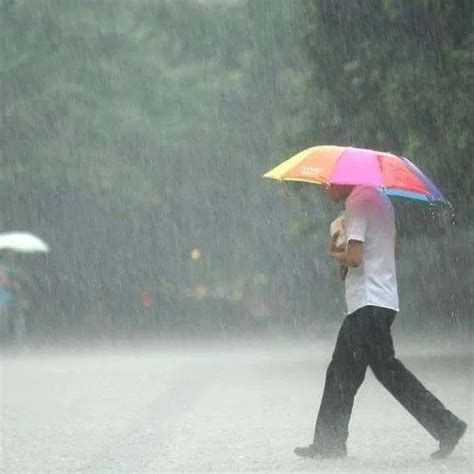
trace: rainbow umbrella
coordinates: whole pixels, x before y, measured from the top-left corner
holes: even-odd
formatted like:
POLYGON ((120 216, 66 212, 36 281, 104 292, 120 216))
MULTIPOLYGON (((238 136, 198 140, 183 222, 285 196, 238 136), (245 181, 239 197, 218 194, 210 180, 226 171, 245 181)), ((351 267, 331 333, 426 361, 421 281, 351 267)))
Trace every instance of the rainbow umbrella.
POLYGON ((297 154, 266 173, 263 177, 284 181, 298 181, 326 185, 336 184, 343 185, 363 185, 382 189, 388 195, 433 203, 440 202, 449 203, 441 192, 425 174, 406 158, 389 153, 359 148, 335 146, 317 146, 305 150, 297 154))

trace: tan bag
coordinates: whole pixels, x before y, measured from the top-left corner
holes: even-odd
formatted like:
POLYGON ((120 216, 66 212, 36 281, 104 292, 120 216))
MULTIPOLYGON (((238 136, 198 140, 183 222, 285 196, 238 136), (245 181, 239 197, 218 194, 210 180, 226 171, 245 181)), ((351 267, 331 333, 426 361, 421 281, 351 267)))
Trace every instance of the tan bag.
POLYGON ((346 244, 345 227, 344 223, 345 217, 344 215, 341 215, 332 222, 330 226, 330 237, 334 242, 335 245, 338 250, 343 250, 346 244))

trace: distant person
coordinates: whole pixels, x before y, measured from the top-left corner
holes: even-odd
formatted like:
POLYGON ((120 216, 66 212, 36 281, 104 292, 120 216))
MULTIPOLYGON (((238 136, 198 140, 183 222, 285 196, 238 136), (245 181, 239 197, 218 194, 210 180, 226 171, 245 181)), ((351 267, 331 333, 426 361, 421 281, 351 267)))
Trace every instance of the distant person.
POLYGON ((9 332, 9 307, 11 303, 12 299, 12 294, 9 285, 9 281, 7 273, 0 263, 0 334, 4 334, 9 332))
POLYGON ((0 250, 0 332, 4 334, 10 341, 19 342, 23 340, 26 333, 26 325, 24 312, 26 305, 26 301, 24 297, 18 271, 14 263, 14 252, 7 250, 0 250))
POLYGON ((346 442, 348 437, 348 428, 355 395, 363 381, 368 365, 383 385, 417 420, 439 443, 439 449, 431 455, 433 459, 440 459, 449 456, 465 432, 467 425, 442 405, 395 356, 391 332, 391 326, 399 309, 395 259, 396 237, 393 208, 389 198, 373 187, 332 185, 327 188, 329 196, 333 202, 345 201, 345 216, 344 229, 347 242, 343 250, 338 250, 331 239, 329 253, 340 265, 342 278, 345 282, 345 294, 348 314, 340 329, 332 359, 327 370, 324 391, 316 423, 313 443, 306 447, 295 448, 295 454, 303 457, 338 458, 347 456, 346 442))

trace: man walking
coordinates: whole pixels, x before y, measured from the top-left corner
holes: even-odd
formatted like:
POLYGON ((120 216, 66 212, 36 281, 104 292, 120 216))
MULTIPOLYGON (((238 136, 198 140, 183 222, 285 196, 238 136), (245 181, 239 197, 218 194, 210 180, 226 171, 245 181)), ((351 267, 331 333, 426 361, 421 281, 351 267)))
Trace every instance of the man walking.
POLYGON ((347 456, 346 444, 349 423, 355 395, 363 380, 369 365, 376 377, 387 389, 439 443, 439 450, 432 454, 432 458, 439 459, 449 456, 468 426, 442 405, 395 356, 390 327, 399 309, 395 259, 395 248, 396 238, 393 208, 389 199, 374 187, 332 185, 327 188, 333 202, 345 201, 345 220, 346 246, 342 251, 331 244, 330 255, 341 265, 341 275, 345 282, 345 292, 348 315, 341 326, 332 359, 327 370, 324 391, 316 423, 313 443, 308 447, 295 448, 294 453, 303 457, 335 458, 347 456))

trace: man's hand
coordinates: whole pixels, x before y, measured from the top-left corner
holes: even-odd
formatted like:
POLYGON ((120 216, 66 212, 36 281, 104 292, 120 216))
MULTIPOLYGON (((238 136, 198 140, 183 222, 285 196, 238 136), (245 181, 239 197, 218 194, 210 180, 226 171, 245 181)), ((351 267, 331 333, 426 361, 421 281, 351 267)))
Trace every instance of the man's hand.
POLYGON ((364 243, 360 241, 350 240, 343 251, 334 250, 334 247, 331 247, 329 252, 330 256, 336 260, 341 264, 350 267, 358 267, 362 263, 364 243))
POLYGON ((340 249, 336 246, 335 239, 336 238, 331 238, 328 243, 327 252, 328 250, 328 255, 332 258, 336 258, 335 255, 336 254, 341 254, 345 251, 340 249))

